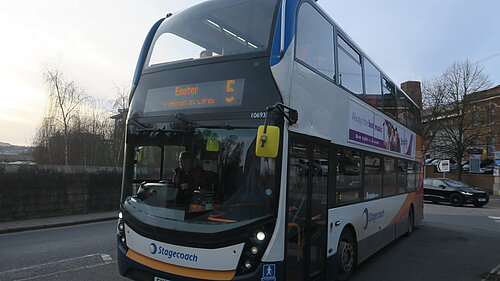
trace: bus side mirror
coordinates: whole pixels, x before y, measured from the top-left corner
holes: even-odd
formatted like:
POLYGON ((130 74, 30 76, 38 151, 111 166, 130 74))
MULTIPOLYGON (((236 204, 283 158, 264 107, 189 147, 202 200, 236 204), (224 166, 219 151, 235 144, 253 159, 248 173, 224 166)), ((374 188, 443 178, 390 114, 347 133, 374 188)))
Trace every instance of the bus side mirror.
POLYGON ((277 157, 279 148, 280 131, 279 127, 275 126, 259 126, 257 135, 256 144, 256 156, 260 157, 275 158, 277 157), (264 132, 265 128, 267 130, 264 132))
POLYGON ((136 147, 135 148, 135 153, 136 153, 135 157, 136 163, 142 161, 144 148, 143 146, 138 146, 136 147))

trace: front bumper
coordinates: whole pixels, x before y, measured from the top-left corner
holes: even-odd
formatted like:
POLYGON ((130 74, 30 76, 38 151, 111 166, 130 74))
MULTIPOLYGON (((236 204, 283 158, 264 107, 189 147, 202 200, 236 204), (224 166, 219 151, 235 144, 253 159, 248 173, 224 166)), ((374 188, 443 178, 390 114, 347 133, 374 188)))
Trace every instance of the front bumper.
POLYGON ((489 197, 487 193, 475 193, 477 194, 469 195, 464 195, 465 201, 465 203, 478 204, 487 204, 489 201, 489 197))
MULTIPOLYGON (((127 256, 129 250, 124 248, 119 239, 117 242, 118 247, 117 251, 118 261, 118 268, 121 275, 134 280, 143 280, 154 281, 156 277, 171 281, 195 281, 222 280, 220 279, 202 279, 193 277, 189 277, 171 273, 158 270, 145 265, 140 262, 130 258, 130 254, 127 256)), ((227 280, 252 281, 261 281, 263 277, 263 272, 264 264, 260 263, 255 270, 248 274, 236 276, 230 279, 224 279, 227 280)), ((283 262, 275 263, 276 273, 275 271, 276 281, 285 280, 278 276, 284 276, 283 262)))

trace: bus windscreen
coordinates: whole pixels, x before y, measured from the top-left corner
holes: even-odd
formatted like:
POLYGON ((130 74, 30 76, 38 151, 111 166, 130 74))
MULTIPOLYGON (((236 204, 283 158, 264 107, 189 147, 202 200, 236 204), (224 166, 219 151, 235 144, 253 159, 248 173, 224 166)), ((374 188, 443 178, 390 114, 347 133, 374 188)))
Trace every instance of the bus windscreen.
POLYGON ((215 57, 266 51, 268 47, 276 4, 277 0, 214 0, 205 2, 180 12, 166 19, 159 28, 154 40, 153 47, 149 56, 147 67, 153 67, 165 64, 204 59, 215 57))

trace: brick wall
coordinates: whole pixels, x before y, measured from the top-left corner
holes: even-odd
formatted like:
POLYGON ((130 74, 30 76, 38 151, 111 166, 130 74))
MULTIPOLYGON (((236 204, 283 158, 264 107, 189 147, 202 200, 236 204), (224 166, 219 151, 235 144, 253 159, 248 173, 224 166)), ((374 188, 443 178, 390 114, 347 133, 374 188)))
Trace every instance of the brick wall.
MULTIPOLYGON (((462 178, 461 181, 473 187, 478 187, 487 190, 489 194, 493 194, 493 189, 494 179, 493 175, 489 174, 462 174, 462 178)), ((436 172, 434 166, 427 166, 427 173, 426 178, 442 178, 444 174, 436 172)), ((457 180, 457 175, 452 173, 447 173, 445 178, 449 178, 457 180)))
POLYGON ((0 169, 0 221, 54 216, 118 210, 119 206, 121 179, 121 168, 97 167, 61 166, 27 165, 2 165, 0 169))

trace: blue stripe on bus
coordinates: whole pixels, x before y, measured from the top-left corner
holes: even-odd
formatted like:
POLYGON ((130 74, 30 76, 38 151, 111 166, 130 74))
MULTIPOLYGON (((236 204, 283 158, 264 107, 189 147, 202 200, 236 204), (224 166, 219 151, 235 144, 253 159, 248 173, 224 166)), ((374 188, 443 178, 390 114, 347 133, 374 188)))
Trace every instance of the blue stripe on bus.
POLYGON ((138 83, 145 63, 146 57, 149 51, 150 47, 151 44, 155 34, 160 25, 165 19, 166 18, 162 18, 155 23, 150 30, 145 39, 139 56, 134 75, 132 84, 136 87, 138 83))
MULTIPOLYGON (((285 46, 284 50, 286 52, 294 36, 296 23, 296 13, 300 0, 287 0, 286 4, 285 27, 285 46)), ((276 25, 273 41, 272 49, 271 54, 271 66, 278 64, 281 60, 280 56, 281 34, 281 25, 282 5, 279 10, 276 25)))

